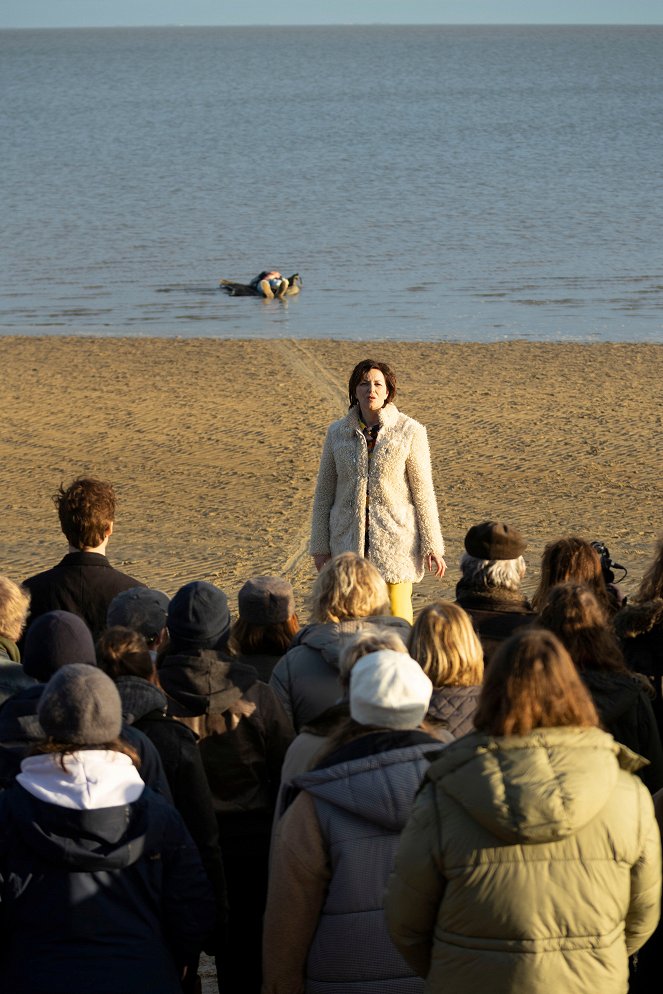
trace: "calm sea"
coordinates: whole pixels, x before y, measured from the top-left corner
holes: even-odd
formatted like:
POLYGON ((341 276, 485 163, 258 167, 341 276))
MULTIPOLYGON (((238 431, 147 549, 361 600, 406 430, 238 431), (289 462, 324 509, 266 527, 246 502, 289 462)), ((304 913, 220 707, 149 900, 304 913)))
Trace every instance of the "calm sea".
POLYGON ((409 340, 608 340, 663 342, 663 27, 373 27, 334 28, 170 28, 0 32, 0 90, 2 97, 3 274, 0 289, 0 333, 254 337, 388 337, 409 340), (304 292, 286 304, 227 298, 217 289, 220 276, 246 281, 266 266, 303 274, 304 292))

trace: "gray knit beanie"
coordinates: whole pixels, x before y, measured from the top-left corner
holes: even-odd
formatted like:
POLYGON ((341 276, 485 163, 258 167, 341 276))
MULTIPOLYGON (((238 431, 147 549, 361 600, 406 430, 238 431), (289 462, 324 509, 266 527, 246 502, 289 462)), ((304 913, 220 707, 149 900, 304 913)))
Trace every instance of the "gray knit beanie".
POLYGON ((63 667, 47 682, 40 699, 38 709, 39 720, 45 735, 59 743, 81 745, 102 745, 115 740, 120 734, 122 724, 121 701, 117 688, 111 679, 99 669, 85 664, 71 664, 63 667))

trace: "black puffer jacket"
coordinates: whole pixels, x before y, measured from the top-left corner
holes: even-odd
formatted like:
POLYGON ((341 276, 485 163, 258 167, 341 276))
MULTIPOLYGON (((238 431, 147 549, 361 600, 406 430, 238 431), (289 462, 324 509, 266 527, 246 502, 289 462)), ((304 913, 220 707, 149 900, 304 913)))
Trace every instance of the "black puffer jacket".
POLYGON ((337 702, 342 694, 338 679, 339 675, 339 657, 347 638, 363 628, 374 626, 388 627, 401 637, 407 646, 411 627, 408 622, 401 618, 389 616, 375 616, 354 620, 313 624, 304 627, 295 636, 291 647, 278 662, 271 676, 270 685, 275 691, 298 732, 306 725, 337 702))
POLYGON ((626 673, 594 669, 582 669, 581 676, 591 693, 600 718, 602 727, 613 735, 616 740, 649 761, 649 765, 637 771, 639 775, 652 794, 663 787, 663 750, 649 696, 642 682, 626 673))

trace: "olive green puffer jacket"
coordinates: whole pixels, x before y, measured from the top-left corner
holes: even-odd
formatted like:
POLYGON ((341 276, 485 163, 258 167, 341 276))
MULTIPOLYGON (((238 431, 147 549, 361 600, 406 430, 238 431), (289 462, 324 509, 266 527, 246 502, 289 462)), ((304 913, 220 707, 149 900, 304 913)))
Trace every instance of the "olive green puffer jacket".
POLYGON ((539 729, 529 735, 498 738, 475 732, 447 746, 430 768, 401 841, 385 907, 393 941, 418 974, 427 978, 426 992, 438 994, 624 994, 628 988, 627 955, 643 945, 658 920, 661 884, 661 842, 649 792, 631 772, 643 761, 598 728, 539 729))

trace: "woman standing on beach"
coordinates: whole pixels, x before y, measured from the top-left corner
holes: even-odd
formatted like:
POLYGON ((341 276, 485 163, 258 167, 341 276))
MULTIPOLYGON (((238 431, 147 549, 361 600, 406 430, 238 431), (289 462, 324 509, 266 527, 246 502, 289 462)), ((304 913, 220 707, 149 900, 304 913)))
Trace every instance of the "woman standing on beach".
POLYGON ((439 523, 426 430, 421 424, 401 413, 395 406, 396 377, 386 363, 365 359, 354 367, 349 382, 349 413, 329 427, 322 452, 314 503, 310 551, 318 571, 333 556, 348 550, 363 555, 375 565, 388 584, 392 614, 412 621, 412 582, 422 580, 425 566, 441 578, 445 574, 444 545, 439 523))

